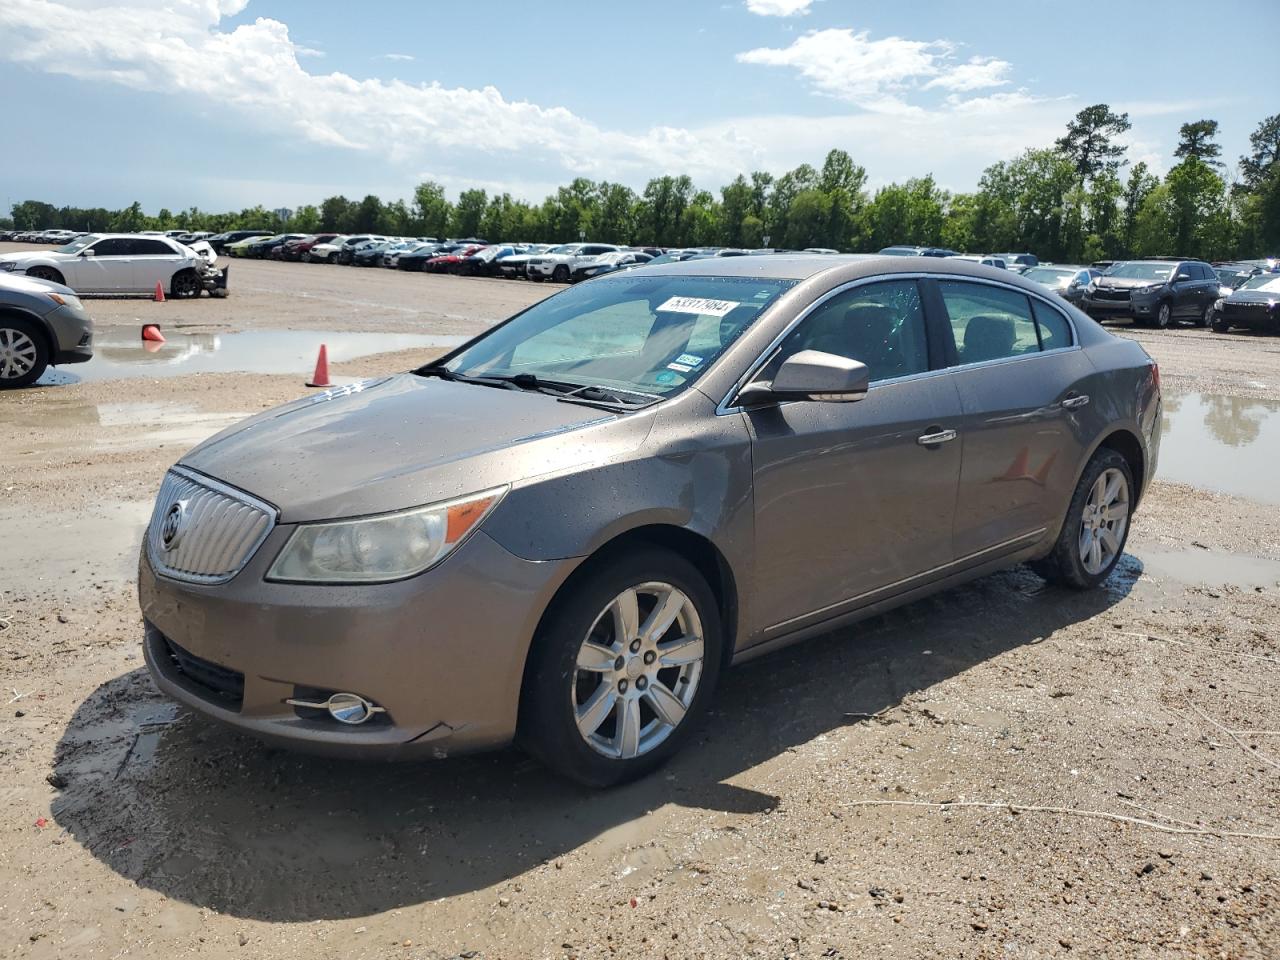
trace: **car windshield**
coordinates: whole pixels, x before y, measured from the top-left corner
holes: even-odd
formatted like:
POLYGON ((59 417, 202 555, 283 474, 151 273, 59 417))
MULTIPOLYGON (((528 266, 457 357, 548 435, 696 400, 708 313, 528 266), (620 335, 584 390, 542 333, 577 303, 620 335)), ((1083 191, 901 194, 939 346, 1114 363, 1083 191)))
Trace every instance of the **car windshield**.
POLYGON ((581 244, 566 244, 554 247, 543 252, 551 254, 570 254, 574 253, 580 248, 581 244))
POLYGON ((57 249, 55 252, 66 254, 75 254, 100 238, 96 235, 87 235, 79 238, 57 249))
POLYGON ((1272 274, 1262 274, 1249 278, 1239 289, 1254 290, 1261 290, 1270 293, 1280 293, 1280 275, 1272 274))
POLYGON ((674 395, 693 382, 714 363, 721 353, 795 281, 751 278, 640 276, 628 273, 575 287, 538 303, 446 361, 443 368, 460 376, 510 378, 523 374, 576 387, 598 386, 661 396, 674 395))
POLYGON ((1059 280, 1073 276, 1076 271, 1072 269, 1062 268, 1035 267, 1022 274, 1027 279, 1044 284, 1056 284, 1059 280))
POLYGON ((1250 278, 1250 274, 1247 270, 1243 270, 1233 267, 1231 268, 1219 268, 1215 271, 1221 283, 1233 288, 1238 288, 1250 278))
POLYGON ((1113 278, 1164 281, 1170 277, 1173 265, 1166 263, 1125 262, 1114 266, 1107 270, 1105 275, 1113 278))

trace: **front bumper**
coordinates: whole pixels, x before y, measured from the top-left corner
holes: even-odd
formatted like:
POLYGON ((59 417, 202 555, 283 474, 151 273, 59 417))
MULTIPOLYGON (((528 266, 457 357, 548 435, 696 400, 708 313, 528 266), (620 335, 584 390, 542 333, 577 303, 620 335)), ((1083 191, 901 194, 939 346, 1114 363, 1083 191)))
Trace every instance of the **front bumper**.
POLYGON ((56 347, 50 362, 55 365, 71 364, 89 361, 93 355, 93 323, 86 311, 60 306, 45 316, 45 321, 52 332, 56 342, 56 347))
POLYGON ((529 561, 515 557, 480 531, 437 567, 417 577, 387 585, 331 586, 267 583, 262 577, 293 528, 277 526, 241 573, 223 586, 202 586, 157 576, 143 550, 139 573, 139 594, 146 632, 143 649, 153 678, 163 692, 199 713, 277 745, 333 755, 386 759, 428 757, 500 746, 514 738, 525 659, 541 613, 579 560, 529 561), (331 692, 355 692, 387 710, 375 720, 359 726, 345 726, 324 715, 285 704, 286 698, 323 699, 331 692), (202 681, 200 671, 183 671, 169 645, 212 672, 241 677, 242 692, 238 700, 202 681))

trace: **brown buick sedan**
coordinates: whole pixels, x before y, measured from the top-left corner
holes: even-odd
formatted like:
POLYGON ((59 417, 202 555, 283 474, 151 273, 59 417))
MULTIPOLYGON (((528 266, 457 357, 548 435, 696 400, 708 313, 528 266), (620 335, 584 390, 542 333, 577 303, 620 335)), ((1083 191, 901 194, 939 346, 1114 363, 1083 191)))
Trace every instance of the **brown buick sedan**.
POLYGON ((1088 589, 1108 577, 1123 552, 1131 517, 1156 467, 1161 406, 1158 369, 1137 343, 1117 338, 1043 287, 1001 270, 950 260, 776 255, 669 263, 590 281, 543 300, 427 367, 300 400, 249 419, 194 448, 164 478, 139 570, 147 662, 160 688, 195 711, 281 744, 358 756, 436 756, 516 742, 567 776, 599 786, 649 772, 690 738, 726 666, 1024 560, 1051 581, 1088 589))

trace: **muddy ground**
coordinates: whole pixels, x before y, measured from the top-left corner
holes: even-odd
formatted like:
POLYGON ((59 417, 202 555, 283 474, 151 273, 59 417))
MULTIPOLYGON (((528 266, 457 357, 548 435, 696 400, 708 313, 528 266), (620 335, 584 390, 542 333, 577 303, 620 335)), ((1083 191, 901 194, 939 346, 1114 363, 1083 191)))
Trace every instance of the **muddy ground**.
POLYGON ((276 374, 217 370, 236 331, 367 334, 332 371, 342 378, 402 369, 439 347, 379 352, 402 343, 376 335, 463 336, 551 291, 543 286, 297 264, 235 263, 230 299, 183 304, 95 300, 93 309, 121 380, 70 367, 44 385, 0 398, 0 957, 265 957, 354 958, 541 957, 1275 957, 1280 951, 1280 491, 1272 482, 1280 452, 1280 340, 1186 329, 1135 334, 1161 363, 1168 403, 1163 471, 1138 514, 1126 557, 1106 589, 1085 596, 1048 587, 1023 568, 997 575, 730 672, 706 732, 666 769, 645 782, 601 794, 573 788, 515 752, 415 766, 377 766, 312 759, 272 750, 189 716, 159 697, 142 667, 132 572, 141 530, 163 472, 187 447, 235 418, 300 394, 317 343, 288 340, 276 374), (158 319, 171 337, 163 356, 142 354, 135 321, 158 319))

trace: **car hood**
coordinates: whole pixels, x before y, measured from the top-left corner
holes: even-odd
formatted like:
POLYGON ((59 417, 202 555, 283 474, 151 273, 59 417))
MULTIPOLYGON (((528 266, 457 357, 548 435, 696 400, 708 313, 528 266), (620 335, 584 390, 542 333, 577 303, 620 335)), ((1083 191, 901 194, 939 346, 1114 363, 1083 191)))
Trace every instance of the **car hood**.
POLYGON ((21 263, 30 263, 40 261, 74 259, 76 255, 59 253, 52 250, 5 253, 0 254, 0 260, 21 263))
POLYGON ((54 292, 66 295, 75 295, 74 290, 62 284, 29 277, 19 274, 0 273, 0 292, 9 291, 22 294, 37 295, 54 292))
POLYGON ((1226 299, 1233 303, 1273 303, 1280 302, 1280 292, 1256 289, 1238 290, 1234 292, 1226 299))
POLYGON ((1132 289, 1165 284, 1168 281, 1130 278, 1104 277, 1096 280, 1096 287, 1106 289, 1132 289))
POLYGON ((612 457, 642 441, 648 430, 629 429, 628 423, 652 420, 642 414, 621 415, 530 391, 509 390, 402 374, 381 380, 367 381, 313 395, 265 412, 226 429, 188 452, 179 463, 271 502, 280 509, 282 522, 312 521, 385 512, 435 502, 612 457))

